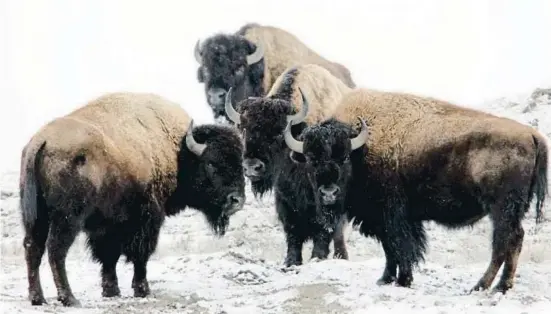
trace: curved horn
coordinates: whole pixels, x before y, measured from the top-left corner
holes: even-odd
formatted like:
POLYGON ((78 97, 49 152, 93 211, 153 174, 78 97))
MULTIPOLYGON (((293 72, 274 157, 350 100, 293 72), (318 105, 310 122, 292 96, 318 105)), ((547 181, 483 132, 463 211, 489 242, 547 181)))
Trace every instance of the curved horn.
POLYGON ((289 121, 284 132, 284 138, 285 142, 289 148, 295 152, 303 154, 303 142, 299 141, 295 139, 294 138, 291 132, 291 129, 292 121, 289 121))
POLYGON ((202 57, 200 47, 200 40, 197 40, 194 50, 194 54, 196 61, 200 64, 202 64, 202 57))
POLYGON ((298 113, 292 115, 288 115, 287 118, 287 122, 292 121, 292 125, 295 125, 300 123, 303 122, 308 114, 309 109, 309 105, 308 101, 305 96, 300 87, 298 89, 301 95, 302 99, 302 104, 303 102, 301 109, 298 113))
POLYGON ((232 121, 236 124, 240 124, 240 115, 234 108, 232 104, 232 88, 231 86, 226 95, 225 102, 225 110, 226 114, 229 118, 232 121))
POLYGON ((369 132, 366 124, 362 118, 358 117, 359 120, 361 124, 361 132, 354 138, 350 139, 351 149, 352 151, 357 149, 359 148, 366 143, 369 135, 369 132))
POLYGON ((256 46, 257 47, 255 51, 251 54, 246 57, 248 65, 251 65, 256 63, 260 61, 264 56, 264 51, 262 45, 259 43, 257 43, 256 46))
POLYGON ((186 135, 186 145, 188 149, 196 155, 200 157, 203 153, 207 146, 206 144, 201 144, 196 142, 193 136, 193 129, 194 125, 193 120, 193 118, 190 122, 186 135))

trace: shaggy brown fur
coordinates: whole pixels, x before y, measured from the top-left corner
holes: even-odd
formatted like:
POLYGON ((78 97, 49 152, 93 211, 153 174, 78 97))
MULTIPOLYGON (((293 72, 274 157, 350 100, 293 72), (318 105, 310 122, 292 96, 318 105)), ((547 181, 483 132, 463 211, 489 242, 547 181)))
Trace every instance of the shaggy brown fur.
POLYGON ((295 112, 299 112, 302 108, 303 102, 300 90, 302 91, 309 104, 308 113, 304 122, 309 125, 317 123, 325 119, 333 114, 342 97, 353 89, 351 89, 333 75, 327 69, 315 64, 303 64, 305 65, 294 66, 286 70, 277 78, 272 87, 265 98, 275 98, 284 99, 290 102, 294 106, 295 112))
MULTIPOLYGON (((542 208, 547 189, 548 150, 545 137, 533 128, 509 119, 454 105, 444 101, 402 93, 392 93, 360 89, 347 94, 343 99, 334 116, 336 120, 359 127, 358 116, 368 122, 370 133, 364 157, 364 168, 353 170, 357 179, 351 185, 364 190, 356 192, 358 198, 350 202, 354 208, 349 215, 364 221, 363 234, 377 234, 377 226, 364 223, 378 220, 373 217, 378 210, 359 206, 360 194, 375 190, 376 181, 387 187, 398 186, 403 190, 394 194, 399 201, 404 194, 406 209, 401 218, 411 222, 395 221, 395 226, 386 229, 405 233, 396 243, 417 248, 413 251, 386 243, 387 266, 381 282, 391 282, 397 262, 401 271, 398 283, 408 287, 412 280, 410 265, 421 259, 425 248, 424 230, 418 221, 432 220, 452 228, 457 228, 473 224, 488 214, 494 225, 493 249, 491 262, 484 275, 473 289, 487 289, 493 281, 500 267, 504 263, 504 271, 496 289, 503 292, 512 287, 524 235, 521 220, 530 205, 533 196, 537 195, 536 218, 539 223, 543 219, 542 208), (361 183, 363 179, 372 183, 361 183), (407 233, 413 241, 409 243, 407 233)), ((395 207, 384 221, 398 217, 399 206, 395 207)), ((376 201, 380 196, 371 196, 376 201)))
POLYGON ((150 293, 146 275, 147 261, 156 248, 160 228, 166 215, 172 215, 188 206, 202 210, 214 226, 227 224, 227 218, 218 199, 244 198, 244 182, 241 166, 241 143, 236 133, 230 128, 202 126, 195 128, 192 137, 202 138, 193 145, 186 144, 186 135, 191 119, 180 106, 154 94, 126 93, 111 93, 98 98, 78 109, 43 126, 31 139, 23 150, 21 161, 20 193, 22 217, 26 235, 24 240, 29 282, 29 297, 34 306, 45 303, 40 281, 38 268, 48 240, 49 261, 60 301, 67 306, 80 306, 79 301, 74 296, 68 282, 65 266, 65 257, 78 232, 83 228, 88 235, 88 244, 95 259, 102 263, 102 279, 103 295, 107 297, 120 295, 116 273, 116 264, 122 253, 134 264, 134 276, 132 282, 135 296, 144 297, 150 293), (194 190, 188 185, 197 185, 206 190, 215 188, 199 181, 203 162, 218 168, 221 164, 208 158, 211 154, 220 155, 227 167, 219 172, 234 168, 230 179, 220 174, 205 180, 222 182, 225 190, 203 197, 201 191, 194 190), (189 149, 203 145, 202 155, 189 149), (220 144, 212 144, 213 139, 232 152, 217 149, 220 144), (199 198, 211 200, 202 204, 199 198), (195 194, 194 200, 189 199, 189 194, 195 194), (208 136, 205 132, 215 133, 208 136))
POLYGON ((344 66, 338 63, 332 62, 327 60, 311 49, 302 42, 294 35, 280 28, 269 26, 256 25, 258 26, 247 28, 244 33, 244 37, 256 44, 260 43, 264 50, 265 69, 264 74, 264 81, 265 91, 269 90, 279 76, 289 67, 300 64, 316 64, 323 67, 336 77, 343 81, 348 87, 353 88, 356 86, 351 77, 350 71, 344 66))

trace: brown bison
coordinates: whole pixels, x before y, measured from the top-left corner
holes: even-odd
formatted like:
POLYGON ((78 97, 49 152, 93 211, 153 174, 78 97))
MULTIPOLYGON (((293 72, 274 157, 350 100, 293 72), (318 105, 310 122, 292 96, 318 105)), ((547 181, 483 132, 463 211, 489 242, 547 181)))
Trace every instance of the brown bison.
POLYGON ((319 65, 323 67, 349 87, 355 87, 349 70, 341 64, 329 61, 308 47, 295 36, 288 32, 279 28, 252 23, 245 25, 234 34, 217 34, 205 40, 201 46, 197 40, 194 53, 196 59, 200 66, 198 70, 198 81, 205 84, 205 90, 207 101, 216 119, 224 115, 224 103, 226 94, 229 88, 233 88, 232 101, 236 103, 251 96, 262 97, 268 92, 275 81, 286 69, 292 66, 311 63, 319 65))
POLYGON ((81 229, 86 231, 93 258, 101 263, 103 297, 120 296, 115 265, 122 253, 134 266, 133 288, 135 297, 145 297, 150 292, 146 274, 146 266, 149 258, 156 248, 160 229, 165 217, 175 214, 186 207, 196 208, 204 213, 210 225, 218 235, 224 235, 230 215, 241 209, 245 198, 241 140, 233 128, 216 125, 206 125, 193 128, 193 122, 185 111, 176 104, 153 94, 125 93, 111 93, 99 98, 63 117, 57 118, 40 129, 23 149, 21 163, 20 191, 22 218, 25 231, 24 244, 28 274, 30 302, 35 305, 46 303, 40 283, 39 266, 46 247, 59 301, 66 306, 80 306, 79 302, 72 293, 65 270, 65 259, 70 246, 81 229))
POLYGON ((359 89, 351 92, 344 97, 333 118, 305 129, 298 141, 287 127, 285 135, 286 144, 294 151, 294 158, 305 163, 319 206, 326 206, 339 199, 347 201, 347 215, 361 225, 360 230, 363 235, 375 237, 381 241, 386 257, 386 267, 378 283, 385 284, 396 280, 397 266, 400 271, 396 282, 402 286, 410 286, 413 280, 412 267, 424 259, 426 237, 423 222, 431 220, 450 228, 458 228, 472 225, 488 214, 494 225, 492 258, 488 268, 473 290, 488 289, 502 264, 505 268, 495 290, 504 292, 512 287, 524 236, 521 222, 534 196, 537 196, 536 213, 538 223, 542 220, 542 209, 547 190, 548 149, 544 137, 532 128, 514 121, 430 98, 398 93, 389 93, 359 89), (351 127, 358 122, 359 116, 363 130, 359 133, 351 127), (363 120, 370 124, 369 130, 363 120))
POLYGON ((317 206, 310 201, 314 199, 303 192, 309 187, 302 165, 295 164, 289 157, 290 152, 284 143, 283 134, 287 121, 294 121, 293 132, 298 133, 307 125, 314 124, 331 116, 340 100, 351 89, 324 68, 313 63, 289 68, 278 78, 268 94, 264 97, 252 97, 240 102, 235 110, 231 103, 231 88, 225 106, 228 118, 238 126, 244 136, 244 157, 243 164, 245 175, 251 180, 253 193, 260 196, 273 188, 275 192, 276 211, 285 231, 288 249, 285 261, 286 266, 302 264, 302 246, 306 240, 313 239, 314 245, 312 257, 324 260, 329 253, 329 245, 332 238, 334 242, 334 257, 348 258, 343 230, 347 222, 346 216, 341 212, 337 215, 327 211, 329 223, 321 223, 315 219, 317 206))

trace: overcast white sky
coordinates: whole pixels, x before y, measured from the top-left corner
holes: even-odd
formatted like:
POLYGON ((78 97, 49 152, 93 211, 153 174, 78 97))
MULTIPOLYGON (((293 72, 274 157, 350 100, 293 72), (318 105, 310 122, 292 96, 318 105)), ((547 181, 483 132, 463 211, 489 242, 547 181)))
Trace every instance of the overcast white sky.
POLYGON ((197 39, 221 31, 232 32, 248 21, 279 26, 290 31, 327 58, 348 65, 357 83, 365 87, 412 92, 441 98, 467 105, 475 105, 488 99, 528 92, 538 86, 551 87, 551 1, 547 0, 440 0, 428 1, 386 0, 372 1, 330 0, 212 1, 121 1, 89 0, 75 1, 3 0, 0 10, 1 35, 0 56, 0 91, 2 145, 2 162, 6 165, 17 165, 21 148, 41 125, 58 116, 69 112, 92 98, 109 91, 125 90, 155 92, 178 102, 201 124, 212 120, 205 103, 202 85, 196 82, 197 65, 193 57, 193 47, 197 39))

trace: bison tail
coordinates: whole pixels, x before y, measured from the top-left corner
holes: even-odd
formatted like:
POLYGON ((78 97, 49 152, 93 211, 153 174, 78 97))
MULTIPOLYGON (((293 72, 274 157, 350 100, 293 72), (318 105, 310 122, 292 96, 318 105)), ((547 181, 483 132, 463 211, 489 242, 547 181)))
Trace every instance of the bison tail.
POLYGON ((543 222, 543 209, 544 201, 548 193, 548 180, 547 176, 548 168, 548 148, 544 141, 540 138, 534 135, 533 138, 535 145, 536 149, 535 172, 532 184, 531 190, 531 194, 535 194, 536 198, 536 224, 543 222))
POLYGON ((28 154, 25 158, 27 158, 25 168, 21 169, 24 180, 23 190, 21 194, 21 209, 23 222, 25 226, 32 227, 35 223, 38 217, 38 197, 40 197, 40 187, 37 178, 37 174, 40 162, 41 161, 46 142, 43 142, 35 153, 28 154))

